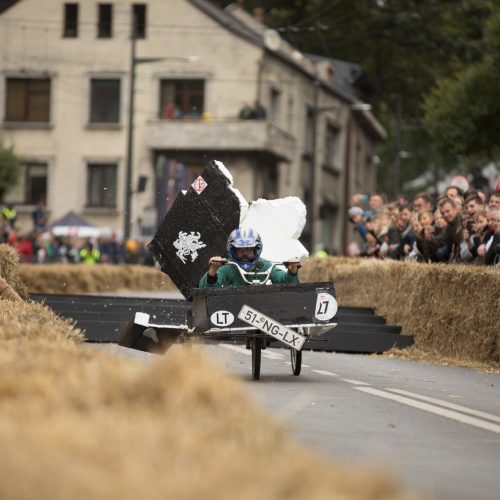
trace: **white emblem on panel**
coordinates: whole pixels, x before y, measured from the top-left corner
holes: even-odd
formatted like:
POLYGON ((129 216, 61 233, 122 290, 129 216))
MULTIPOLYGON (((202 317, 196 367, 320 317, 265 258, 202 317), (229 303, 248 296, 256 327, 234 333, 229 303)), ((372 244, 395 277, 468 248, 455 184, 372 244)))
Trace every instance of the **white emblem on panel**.
POLYGON ((191 262, 194 262, 198 256, 198 250, 207 246, 200 239, 200 233, 192 231, 189 233, 180 231, 177 240, 173 244, 177 250, 176 254, 179 258, 185 265, 186 261, 186 257, 191 257, 191 262))
POLYGON ((212 323, 213 324, 220 327, 225 327, 231 325, 234 321, 234 316, 231 312, 223 310, 221 310, 213 313, 210 318, 212 323))
POLYGON ((327 293, 321 292, 317 296, 315 311, 315 317, 320 320, 324 321, 329 320, 334 317, 337 312, 338 308, 337 302, 333 296, 327 293))
POLYGON ((193 189, 199 194, 207 187, 207 183, 206 182, 203 178, 202 176, 198 176, 193 182, 192 185, 193 189))

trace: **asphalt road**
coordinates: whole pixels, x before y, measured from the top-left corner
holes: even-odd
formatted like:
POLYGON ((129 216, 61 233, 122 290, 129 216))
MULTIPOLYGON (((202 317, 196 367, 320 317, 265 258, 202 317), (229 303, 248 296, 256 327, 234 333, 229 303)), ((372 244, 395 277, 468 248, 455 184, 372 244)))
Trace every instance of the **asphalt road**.
MULTIPOLYGON (((244 381, 251 397, 282 422, 298 440, 321 454, 383 470, 401 485, 430 498, 491 500, 500 498, 499 476, 500 470, 500 375, 484 373, 464 368, 420 364, 412 361, 354 355, 304 351, 302 374, 298 377, 292 376, 288 349, 266 349, 262 354, 261 380, 253 381, 251 377, 251 355, 243 346, 229 343, 202 344, 201 349, 222 369, 244 381)), ((104 349, 152 362, 156 356, 107 344, 104 349)))
POLYGON ((282 349, 267 349, 263 354, 260 382, 251 380, 251 356, 241 345, 227 344, 203 346, 203 350, 224 370, 244 380, 252 397, 281 420, 299 440, 323 454, 374 466, 388 472, 401 484, 428 497, 456 499, 500 499, 500 375, 481 373, 470 369, 422 364, 410 361, 376 357, 304 351, 302 375, 293 377, 289 361, 289 351, 282 349))

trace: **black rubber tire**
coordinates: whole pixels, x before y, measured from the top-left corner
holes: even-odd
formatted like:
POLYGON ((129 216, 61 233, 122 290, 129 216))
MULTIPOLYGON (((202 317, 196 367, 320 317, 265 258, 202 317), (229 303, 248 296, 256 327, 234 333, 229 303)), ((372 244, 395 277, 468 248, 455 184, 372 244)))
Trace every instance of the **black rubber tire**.
POLYGON ((252 376, 253 380, 259 380, 260 376, 261 360, 261 353, 262 343, 261 338, 257 337, 253 337, 251 340, 252 369, 252 376))
POLYGON ((290 349, 291 353, 291 360, 292 372, 294 376, 299 376, 301 372, 302 358, 302 351, 298 351, 293 348, 290 349))

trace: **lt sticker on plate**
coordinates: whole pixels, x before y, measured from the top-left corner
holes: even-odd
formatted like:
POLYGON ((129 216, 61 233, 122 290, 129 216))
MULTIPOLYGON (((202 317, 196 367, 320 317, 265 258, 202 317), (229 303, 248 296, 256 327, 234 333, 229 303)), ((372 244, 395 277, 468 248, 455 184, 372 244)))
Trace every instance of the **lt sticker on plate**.
POLYGON ((230 325, 234 322, 234 315, 230 311, 220 310, 213 313, 210 318, 212 324, 218 327, 226 327, 230 325))

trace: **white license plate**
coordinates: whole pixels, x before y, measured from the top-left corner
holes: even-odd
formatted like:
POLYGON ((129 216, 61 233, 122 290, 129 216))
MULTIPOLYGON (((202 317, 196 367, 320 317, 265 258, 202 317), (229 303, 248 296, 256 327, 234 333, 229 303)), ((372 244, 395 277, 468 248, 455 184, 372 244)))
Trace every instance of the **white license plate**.
POLYGON ((238 315, 239 319, 269 335, 280 341, 288 346, 300 351, 306 339, 305 337, 290 329, 260 312, 244 304, 238 315))

